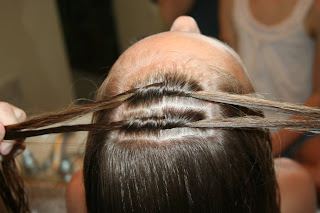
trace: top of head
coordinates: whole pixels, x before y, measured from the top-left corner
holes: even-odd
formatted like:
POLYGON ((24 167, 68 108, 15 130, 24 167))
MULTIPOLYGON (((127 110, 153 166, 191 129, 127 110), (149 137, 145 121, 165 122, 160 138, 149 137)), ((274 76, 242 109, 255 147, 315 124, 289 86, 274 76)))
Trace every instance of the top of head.
MULTIPOLYGON (((175 90, 178 84, 183 82, 187 85, 196 85, 197 89, 188 88, 181 86, 178 90, 186 91, 207 90, 215 91, 218 90, 227 91, 235 93, 247 93, 254 92, 241 61, 236 53, 229 47, 218 40, 201 35, 195 21, 189 17, 180 17, 174 23, 170 31, 154 35, 141 40, 132 46, 121 55, 112 68, 107 78, 101 88, 98 97, 100 99, 113 96, 134 88, 139 88, 151 84, 165 81, 169 81, 164 87, 168 86, 175 90)), ((211 119, 220 114, 217 106, 190 98, 170 98, 164 97, 161 103, 153 104, 151 108, 151 103, 146 107, 133 107, 127 104, 123 104, 113 111, 109 121, 116 121, 130 119, 133 117, 148 117, 163 116, 164 111, 168 112, 168 107, 177 111, 183 109, 189 112, 192 108, 206 112, 202 119, 211 119)), ((147 93, 151 96, 156 95, 149 89, 147 93)), ((147 96, 143 96, 144 103, 147 96)))
POLYGON ((138 81, 142 81, 147 78, 160 72, 162 73, 171 72, 173 69, 197 80, 207 88, 203 89, 211 90, 210 85, 220 81, 218 78, 228 75, 239 80, 247 92, 246 93, 252 92, 252 87, 245 72, 241 62, 237 54, 229 47, 218 40, 201 35, 197 30, 196 24, 192 18, 188 17, 180 17, 174 23, 171 31, 158 34, 148 37, 138 42, 129 48, 124 52, 113 66, 103 86, 114 95, 118 94, 127 90, 138 81))
MULTIPOLYGON (((174 23, 171 31, 158 34, 148 37, 136 43, 123 53, 112 68, 106 80, 100 90, 99 99, 112 96, 134 88, 139 88, 151 84, 169 80, 166 86, 172 87, 182 81, 187 84, 197 85, 197 90, 209 90, 214 91, 219 90, 228 91, 236 93, 249 93, 253 90, 239 58, 233 50, 218 40, 201 35, 197 30, 197 26, 193 19, 186 17, 182 17, 174 23)), ((190 98, 165 98, 160 103, 151 106, 151 102, 147 107, 128 107, 128 104, 123 104, 113 111, 111 121, 116 121, 130 119, 137 117, 163 116, 164 110, 168 112, 167 107, 177 110, 185 109, 190 113, 190 109, 196 109, 205 112, 202 119, 211 119, 219 115, 217 106, 190 98)), ((149 95, 154 96, 154 95, 149 88, 149 95)), ((178 90, 185 90, 182 85, 178 90)), ((144 95, 141 99, 147 99, 144 95)))

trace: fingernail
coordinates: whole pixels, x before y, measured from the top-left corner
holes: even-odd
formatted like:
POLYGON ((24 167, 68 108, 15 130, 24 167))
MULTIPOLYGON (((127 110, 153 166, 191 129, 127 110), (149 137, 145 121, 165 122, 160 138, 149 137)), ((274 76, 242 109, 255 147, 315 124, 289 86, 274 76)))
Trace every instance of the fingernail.
POLYGON ((9 154, 13 147, 14 143, 10 142, 3 141, 0 145, 1 152, 4 156, 5 155, 9 154))

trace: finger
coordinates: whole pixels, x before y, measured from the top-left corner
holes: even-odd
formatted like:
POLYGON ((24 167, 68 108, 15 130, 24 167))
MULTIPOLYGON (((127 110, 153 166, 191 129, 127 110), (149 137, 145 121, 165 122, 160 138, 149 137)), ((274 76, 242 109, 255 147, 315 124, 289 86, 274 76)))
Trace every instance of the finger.
MULTIPOLYGON (((18 122, 13 110, 9 104, 1 104, 0 107, 0 122, 3 124, 0 126, 5 125, 10 125, 18 122)), ((3 141, 3 138, 5 134, 5 129, 1 130, 1 126, 0 129, 0 135, 1 133, 4 135, 0 137, 2 138, 0 145, 0 152, 2 155, 6 155, 10 153, 14 144, 14 141, 3 141), (2 130, 3 132, 1 132, 2 130)))
POLYGON ((4 140, 6 141, 2 141, 0 145, 0 154, 4 155, 8 155, 11 151, 15 143, 16 142, 12 141, 4 140))
POLYGON ((14 153, 16 150, 21 149, 22 151, 24 150, 26 146, 24 142, 24 139, 19 139, 18 141, 6 140, 2 141, 0 144, 0 154, 5 155, 7 155, 12 152, 14 153))
POLYGON ((0 154, 5 155, 9 154, 12 149, 13 145, 14 145, 14 141, 10 141, 6 140, 4 142, 3 139, 5 135, 5 130, 4 126, 0 121, 0 154))
POLYGON ((15 142, 13 141, 2 141, 4 137, 5 133, 5 129, 4 126, 14 124, 22 121, 25 120, 26 116, 23 110, 20 109, 5 102, 0 102, 0 123, 1 121, 0 130, 0 154, 5 155, 9 154, 11 151, 15 142))
POLYGON ((19 142, 14 144, 11 152, 5 155, 1 155, 0 153, 0 159, 1 157, 0 161, 5 161, 13 158, 17 156, 22 153, 25 149, 26 148, 25 144, 21 141, 17 141, 19 142))
MULTIPOLYGON (((18 122, 18 119, 13 109, 13 106, 7 103, 1 102, 0 105, 0 122, 4 125, 10 125, 18 122)), ((17 113, 19 113, 18 111, 17 113)))
POLYGON ((20 122, 25 121, 26 119, 26 113, 22 110, 21 109, 14 106, 12 106, 13 111, 19 123, 20 122))
POLYGON ((24 141, 24 139, 20 139, 16 141, 9 141, 7 140, 3 141, 3 142, 0 146, 0 149, 2 148, 1 146, 3 146, 2 144, 4 144, 9 143, 10 145, 10 146, 3 150, 1 150, 1 154, 4 156, 9 156, 13 157, 17 155, 18 154, 14 154, 19 150, 21 150, 20 154, 26 147, 24 141))
POLYGON ((0 144, 3 139, 5 135, 5 130, 4 126, 0 121, 0 144))

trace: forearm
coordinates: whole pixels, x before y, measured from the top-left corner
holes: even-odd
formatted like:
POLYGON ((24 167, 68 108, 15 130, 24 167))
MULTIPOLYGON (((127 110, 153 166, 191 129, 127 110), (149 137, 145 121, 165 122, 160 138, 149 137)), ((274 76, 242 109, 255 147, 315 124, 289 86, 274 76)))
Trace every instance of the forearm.
MULTIPOLYGON (((280 153, 287 149, 287 148, 305 134, 302 132, 296 132, 282 129, 272 135, 273 154, 275 157, 280 155, 280 153)), ((306 106, 315 107, 320 107, 320 95, 316 90, 305 103, 306 106)), ((297 120, 302 119, 302 118, 297 116, 292 118, 297 120)))
POLYGON ((278 156, 297 140, 304 135, 300 132, 289 131, 289 130, 282 129, 275 133, 274 132, 271 138, 272 140, 273 156, 276 157, 280 157, 278 156))

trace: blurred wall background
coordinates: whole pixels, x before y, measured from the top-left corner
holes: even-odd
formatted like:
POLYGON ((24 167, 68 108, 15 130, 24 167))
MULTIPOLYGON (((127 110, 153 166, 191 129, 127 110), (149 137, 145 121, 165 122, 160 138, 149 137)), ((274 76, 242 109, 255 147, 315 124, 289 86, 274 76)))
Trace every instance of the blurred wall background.
POLYGON ((161 17, 159 9, 156 3, 154 3, 150 0, 136 0, 132 1, 126 0, 114 0, 113 6, 114 10, 115 20, 116 25, 119 44, 119 47, 122 52, 129 47, 132 43, 141 38, 147 36, 164 31, 168 28, 161 17))
POLYGON ((161 18, 157 5, 150 0, 94 0, 35 0, 31 1, 25 0, 0 0, 0 100, 9 102, 23 109, 30 115, 53 111, 71 104, 75 99, 79 99, 78 103, 83 103, 81 98, 93 99, 96 91, 105 78, 109 70, 119 54, 140 38, 166 30, 166 26, 161 18))
POLYGON ((30 114, 54 110, 62 106, 69 105, 74 98, 69 64, 65 52, 65 48, 57 11, 56 5, 54 0, 35 0, 31 1, 25 0, 11 0, 9 1, 1 0, 0 4, 0 100, 12 103, 24 109, 30 114))

